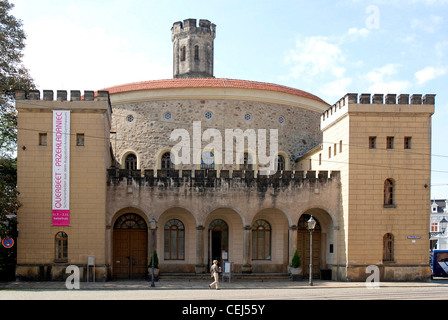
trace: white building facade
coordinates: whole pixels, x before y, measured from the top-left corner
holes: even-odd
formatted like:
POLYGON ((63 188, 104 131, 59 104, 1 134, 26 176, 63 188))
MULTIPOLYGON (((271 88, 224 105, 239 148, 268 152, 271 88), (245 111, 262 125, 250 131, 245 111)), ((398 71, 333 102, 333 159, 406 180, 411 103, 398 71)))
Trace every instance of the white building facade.
POLYGON ((442 250, 448 249, 448 238, 447 234, 448 214, 448 200, 433 200, 430 208, 431 212, 430 219, 430 232, 429 230, 431 250, 437 249, 442 250))

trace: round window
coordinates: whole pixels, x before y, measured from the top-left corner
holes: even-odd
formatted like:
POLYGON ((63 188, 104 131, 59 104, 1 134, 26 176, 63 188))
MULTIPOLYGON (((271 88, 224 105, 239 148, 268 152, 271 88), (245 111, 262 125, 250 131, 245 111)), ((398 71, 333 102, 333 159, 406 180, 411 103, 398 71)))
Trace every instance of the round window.
POLYGON ((164 116, 165 120, 169 120, 173 117, 172 116, 170 112, 166 112, 164 116))
POLYGON ((244 119, 248 121, 251 120, 251 115, 249 114, 245 114, 244 118, 246 118, 244 119))
POLYGON ((212 117, 212 113, 210 112, 206 112, 205 114, 205 118, 208 120, 210 120, 212 117))
POLYGON ((128 122, 132 122, 134 119, 133 115, 129 115, 128 114, 127 119, 128 122))
POLYGON ((279 117, 279 122, 280 124, 284 124, 285 121, 283 117, 279 117))

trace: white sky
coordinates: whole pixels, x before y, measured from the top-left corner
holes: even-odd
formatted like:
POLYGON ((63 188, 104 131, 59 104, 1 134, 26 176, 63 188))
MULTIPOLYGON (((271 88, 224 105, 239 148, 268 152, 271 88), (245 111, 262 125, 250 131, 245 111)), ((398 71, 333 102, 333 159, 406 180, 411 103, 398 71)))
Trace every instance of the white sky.
POLYGON ((10 0, 15 6, 11 14, 22 20, 27 37, 24 61, 40 90, 96 90, 115 85, 139 81, 172 78, 172 55, 171 28, 174 22, 190 18, 207 19, 217 25, 217 36, 215 42, 215 77, 251 80, 281 84, 310 92, 332 104, 347 93, 381 93, 436 94, 436 111, 432 118, 432 198, 448 199, 448 142, 446 130, 448 115, 448 0, 342 0, 338 1, 318 0, 256 0, 159 1, 147 0, 106 1, 102 0, 10 0))

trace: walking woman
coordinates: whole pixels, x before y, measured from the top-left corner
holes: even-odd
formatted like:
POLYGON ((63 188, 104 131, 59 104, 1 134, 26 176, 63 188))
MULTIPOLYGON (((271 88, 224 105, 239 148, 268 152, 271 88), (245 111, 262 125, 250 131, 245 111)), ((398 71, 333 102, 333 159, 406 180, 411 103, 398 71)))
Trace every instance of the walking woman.
POLYGON ((211 272, 211 277, 214 278, 214 282, 209 285, 210 290, 214 284, 215 285, 217 290, 219 290, 219 272, 221 271, 219 267, 218 266, 218 261, 216 260, 214 260, 210 270, 211 272))

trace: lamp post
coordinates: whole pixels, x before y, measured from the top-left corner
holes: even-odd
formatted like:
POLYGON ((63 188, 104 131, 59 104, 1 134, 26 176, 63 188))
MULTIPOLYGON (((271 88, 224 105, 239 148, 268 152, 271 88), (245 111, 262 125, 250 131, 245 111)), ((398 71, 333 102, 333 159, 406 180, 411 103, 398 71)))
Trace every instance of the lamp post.
POLYGON ((448 222, 445 218, 444 216, 443 218, 439 223, 440 226, 442 230, 442 234, 445 233, 446 227, 447 229, 448 222))
POLYGON ((310 231, 310 255, 309 274, 309 285, 312 286, 313 286, 312 273, 312 234, 315 228, 316 224, 316 220, 311 216, 307 223, 308 230, 310 231))
POLYGON ((151 264, 152 268, 151 287, 155 287, 154 280, 154 259, 155 243, 154 234, 155 230, 157 227, 157 220, 153 217, 152 217, 149 222, 151 232, 152 246, 151 264))

